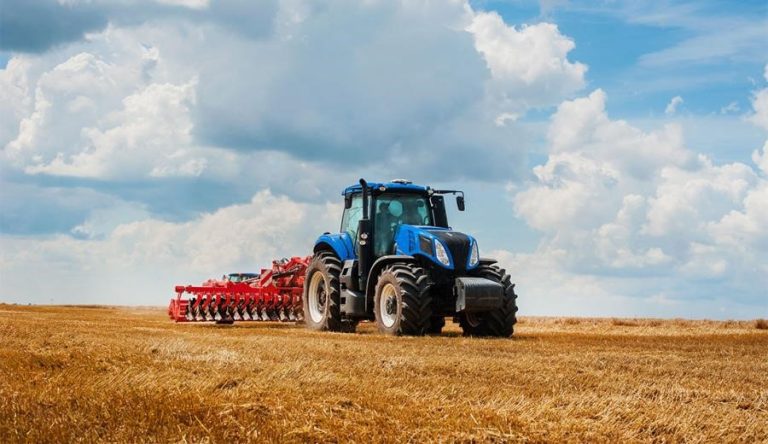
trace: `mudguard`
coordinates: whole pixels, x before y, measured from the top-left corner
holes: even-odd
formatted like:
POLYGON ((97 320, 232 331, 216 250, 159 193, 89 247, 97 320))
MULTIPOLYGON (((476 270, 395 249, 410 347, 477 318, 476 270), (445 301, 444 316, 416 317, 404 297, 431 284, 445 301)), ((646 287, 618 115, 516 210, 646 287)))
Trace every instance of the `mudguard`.
POLYGON ((317 252, 323 250, 329 250, 334 252, 341 261, 356 259, 356 255, 352 240, 348 233, 334 233, 336 234, 325 233, 316 240, 313 252, 317 252))

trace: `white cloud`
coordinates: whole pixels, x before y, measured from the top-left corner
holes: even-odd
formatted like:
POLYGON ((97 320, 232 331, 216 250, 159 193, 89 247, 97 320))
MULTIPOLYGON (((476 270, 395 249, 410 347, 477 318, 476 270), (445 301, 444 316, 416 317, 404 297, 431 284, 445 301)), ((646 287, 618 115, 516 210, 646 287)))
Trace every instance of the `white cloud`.
POLYGON ((545 106, 555 103, 581 89, 584 85, 584 76, 587 70, 586 64, 569 62, 567 55, 575 46, 574 42, 560 33, 556 25, 549 23, 541 23, 534 25, 525 25, 519 28, 508 26, 497 12, 482 12, 475 15, 467 30, 473 34, 476 49, 482 54, 493 78, 491 88, 497 89, 497 93, 514 108, 525 109, 532 106, 545 106))
POLYGON ((727 105, 721 108, 720 111, 721 114, 727 114, 736 113, 740 111, 740 108, 738 102, 734 101, 732 101, 727 105))
MULTIPOLYGON (((583 285, 572 293, 586 295, 586 290, 623 304, 628 297, 653 303, 653 295, 663 293, 667 299, 677 301, 676 310, 682 315, 703 299, 713 304, 722 298, 716 292, 731 291, 728 297, 745 306, 756 303, 768 282, 765 265, 768 261, 768 231, 765 224, 768 181, 750 166, 739 162, 717 165, 704 155, 686 149, 680 129, 670 126, 647 132, 639 130, 626 122, 610 120, 605 112, 605 94, 598 90, 586 97, 564 102, 552 118, 549 131, 550 153, 546 162, 534 168, 535 179, 526 187, 512 191, 516 212, 532 227, 545 234, 536 252, 530 255, 513 255, 507 262, 513 267, 536 274, 535 267, 548 266, 553 276, 562 276, 563 284, 583 285), (664 285, 639 283, 638 276, 651 277, 664 285)), ((754 153, 754 162, 762 167, 763 154, 754 153)))
POLYGON ((754 111, 748 118, 752 123, 768 131, 768 88, 764 88, 755 93, 752 99, 752 104, 754 111))
POLYGON ((81 128, 81 146, 68 156, 60 151, 48 162, 42 161, 25 167, 25 172, 32 174, 43 173, 65 176, 104 178, 180 175, 200 176, 207 163, 204 158, 189 158, 187 151, 191 142, 192 125, 189 116, 189 105, 194 102, 194 82, 183 85, 153 84, 143 90, 124 99, 122 109, 104 118, 104 129, 89 127, 81 128))
POLYGON ((494 122, 496 126, 506 126, 507 122, 514 122, 521 118, 519 114, 505 112, 500 114, 495 118, 494 122))
POLYGON ((119 224, 113 227, 99 226, 99 221, 114 221, 114 214, 99 214, 79 229, 92 235, 93 230, 108 230, 100 236, 84 239, 59 234, 46 239, 0 236, 0 273, 3 277, 4 299, 22 302, 46 303, 85 302, 99 303, 164 305, 172 295, 174 284, 195 284, 230 271, 259 271, 259 267, 270 267, 271 260, 288 255, 310 254, 313 239, 322 232, 333 229, 337 224, 341 209, 338 204, 302 204, 264 190, 256 194, 248 203, 226 207, 185 222, 174 223, 151 218, 119 224), (45 270, 45 279, 29 279, 28 270, 45 270))
POLYGON ((665 114, 669 115, 674 114, 676 113, 677 109, 677 107, 683 103, 684 102, 683 98, 679 96, 674 96, 670 101, 665 108, 665 114))
MULTIPOLYGON (((761 181, 760 185, 749 191, 743 201, 743 209, 736 209, 731 211, 719 220, 708 224, 708 229, 717 244, 743 251, 756 248, 765 252, 768 248, 768 197, 768 181, 761 181)), ((762 263, 763 270, 768 270, 768 265, 764 262, 758 262, 754 264, 759 267, 762 263)))
POLYGON ((533 227, 543 231, 556 232, 566 221, 578 225, 590 225, 594 222, 590 219, 602 213, 601 208, 612 203, 607 201, 593 199, 594 195, 603 193, 616 186, 619 180, 619 172, 607 163, 593 161, 578 153, 552 154, 547 163, 533 168, 539 186, 531 187, 514 195, 516 211, 533 227))
POLYGON ((196 78, 180 84, 153 82, 151 76, 159 61, 157 48, 140 46, 132 53, 123 55, 119 63, 111 63, 92 53, 78 53, 39 76, 33 97, 34 107, 30 114, 20 121, 16 137, 8 143, 4 151, 10 162, 28 174, 43 174, 115 180, 177 176, 198 176, 211 167, 214 175, 231 173, 235 167, 234 156, 196 144, 192 136, 193 125, 191 111, 195 104, 196 78))
POLYGON ((0 121, 0 146, 4 146, 6 142, 15 137, 19 129, 18 125, 24 117, 29 115, 31 106, 29 78, 27 73, 30 63, 29 59, 13 57, 9 60, 5 69, 0 70, 0 113, 3 117, 0 121))
POLYGON ((561 103, 553 117, 548 132, 550 150, 554 153, 589 153, 591 158, 609 161, 622 171, 636 178, 644 178, 656 172, 662 167, 670 164, 681 166, 689 165, 695 160, 693 155, 684 148, 682 130, 678 124, 667 125, 656 131, 644 132, 622 120, 610 120, 605 112, 606 94, 599 89, 592 92, 589 96, 561 103))
MULTIPOLYGON (((752 114, 748 116, 747 120, 764 130, 768 132, 768 88, 764 88, 754 93, 751 101, 753 109, 752 114)), ((762 155, 757 149, 752 153, 752 159, 757 166, 768 176, 768 140, 764 143, 762 155)), ((768 80, 768 63, 766 66, 766 80, 768 80)))
POLYGON ((516 287, 520 312, 529 315, 557 315, 565 313, 572 316, 636 317, 687 318, 709 318, 716 317, 750 319, 760 316, 754 303, 741 301, 727 293, 716 294, 709 297, 680 297, 680 293, 686 291, 697 292, 697 285, 680 287, 679 278, 628 274, 624 275, 596 275, 571 270, 564 266, 563 258, 567 253, 561 250, 545 255, 540 253, 526 254, 497 251, 490 252, 489 256, 498 258, 500 263, 511 275, 516 287))
MULTIPOLYGON (((160 13, 152 22, 126 25, 119 16, 103 31, 87 35, 87 39, 31 58, 26 99, 32 105, 15 111, 21 116, 18 133, 2 141, 9 163, 25 173, 125 181, 150 177, 214 175, 220 178, 230 177, 245 153, 279 151, 304 161, 326 160, 385 169, 389 175, 411 175, 440 170, 440 179, 470 177, 481 170, 488 179, 520 173, 500 165, 522 165, 526 146, 510 141, 527 137, 516 119, 532 107, 554 105, 583 86, 586 66, 566 59, 574 44, 553 25, 544 23, 517 28, 506 24, 497 14, 476 13, 464 2, 432 3, 332 2, 323 6, 301 1, 281 1, 275 9, 259 7, 257 12, 274 25, 273 32, 249 32, 230 26, 235 17, 251 17, 252 11, 234 5, 209 4, 212 19, 198 22, 160 13), (228 157, 210 147, 231 150, 228 157), (151 113, 153 120, 139 118, 151 113)), ((205 2, 192 2, 186 6, 206 6, 205 2)))
POLYGON ((764 145, 762 150, 762 154, 757 150, 754 151, 752 155, 752 159, 756 165, 760 168, 765 175, 768 176, 768 140, 764 145))
MULTIPOLYGON (((14 55, 0 75, 0 137, 4 170, 43 191, 12 183, 3 188, 21 191, 19 196, 3 197, 2 222, 14 224, 13 236, 0 236, 0 269, 5 297, 54 302, 103 302, 106 294, 116 303, 164 303, 174 283, 196 282, 223 272, 267 265, 275 256, 306 253, 318 232, 338 226, 338 206, 300 202, 320 199, 360 176, 400 177, 456 183, 458 178, 517 180, 526 166, 526 155, 540 138, 524 117, 529 111, 559 104, 546 135, 550 157, 535 168, 529 184, 509 188, 518 215, 544 235, 538 250, 530 254, 499 253, 520 280, 524 312, 627 315, 670 313, 681 316, 717 311, 742 316, 765 279, 765 181, 768 174, 768 146, 751 156, 760 171, 742 163, 719 164, 686 148, 681 123, 645 129, 607 116, 604 91, 561 103, 584 88, 587 66, 568 58, 576 44, 553 24, 511 25, 495 13, 475 12, 464 2, 312 2, 297 0, 252 3, 164 0, 175 8, 158 8, 155 1, 110 3, 85 2, 104 18, 74 34, 38 42, 39 55, 14 55), (248 204, 232 205, 266 186, 297 199, 258 192, 248 204), (59 219, 58 200, 66 220, 49 227, 35 219, 59 219), (48 278, 29 283, 29 270, 44 269, 48 278), (40 212, 22 213, 27 200, 40 212), (25 237, 36 230, 61 233, 25 237), (195 216, 201 208, 224 208, 195 216), (731 303, 714 293, 733 295, 731 303)), ((727 58, 754 43, 740 30, 710 50, 708 39, 689 40, 678 47, 643 57, 640 64, 656 66, 679 62, 682 49, 690 62, 727 58)), ((768 129, 766 97, 756 91, 750 121, 768 129)))
POLYGON ((165 4, 175 6, 181 6, 192 9, 204 9, 209 7, 209 0, 155 0, 161 4, 165 4))

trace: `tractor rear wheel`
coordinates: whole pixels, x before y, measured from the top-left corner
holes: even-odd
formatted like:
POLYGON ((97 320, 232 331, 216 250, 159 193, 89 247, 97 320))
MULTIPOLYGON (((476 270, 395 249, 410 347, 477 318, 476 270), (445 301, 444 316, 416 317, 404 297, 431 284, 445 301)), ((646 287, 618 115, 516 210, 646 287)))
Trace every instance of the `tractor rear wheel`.
POLYGON ((307 269, 303 293, 303 301, 304 320, 308 328, 319 331, 342 331, 344 326, 341 319, 340 306, 340 286, 339 277, 341 270, 341 263, 337 257, 329 252, 320 252, 315 254, 307 269))
POLYGON ((516 313, 518 309, 516 303, 517 296, 514 291, 514 285, 506 271, 495 265, 485 265, 481 264, 473 274, 477 277, 481 277, 498 282, 503 286, 504 294, 502 306, 494 311, 478 313, 463 313, 459 318, 459 322, 465 336, 486 336, 509 337, 513 334, 516 321, 516 313))
POLYGON ((376 323, 380 332, 389 335, 424 335, 430 326, 432 312, 431 299, 428 291, 427 276, 422 268, 414 264, 402 263, 395 263, 385 268, 380 274, 376 285, 374 301, 376 323))

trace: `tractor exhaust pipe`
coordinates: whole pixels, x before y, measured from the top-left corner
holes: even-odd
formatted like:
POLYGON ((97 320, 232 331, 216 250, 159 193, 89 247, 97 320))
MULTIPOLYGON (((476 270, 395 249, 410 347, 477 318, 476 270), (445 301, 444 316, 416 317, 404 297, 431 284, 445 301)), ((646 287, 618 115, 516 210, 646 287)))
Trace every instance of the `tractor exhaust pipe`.
POLYGON ((373 251, 374 241, 373 236, 371 219, 370 218, 371 212, 369 208, 368 194, 369 190, 367 183, 362 177, 359 181, 362 189, 362 204, 363 210, 362 217, 358 225, 358 237, 357 241, 358 257, 358 262, 359 288, 366 288, 367 277, 372 265, 373 251))
POLYGON ((367 181, 362 178, 359 180, 362 190, 362 208, 363 210, 362 219, 369 219, 368 202, 368 196, 367 192, 368 190, 367 181))

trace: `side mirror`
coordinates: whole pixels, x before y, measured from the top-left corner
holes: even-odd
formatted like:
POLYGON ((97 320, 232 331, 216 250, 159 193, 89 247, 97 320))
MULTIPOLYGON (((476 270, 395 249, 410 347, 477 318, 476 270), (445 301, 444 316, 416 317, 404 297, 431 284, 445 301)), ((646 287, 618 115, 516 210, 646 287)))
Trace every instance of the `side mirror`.
POLYGON ((346 194, 344 198, 344 205, 345 209, 347 209, 351 208, 352 204, 352 194, 346 194))
POLYGON ((459 196, 456 197, 457 206, 460 212, 465 210, 465 205, 464 196, 459 195, 459 196))

